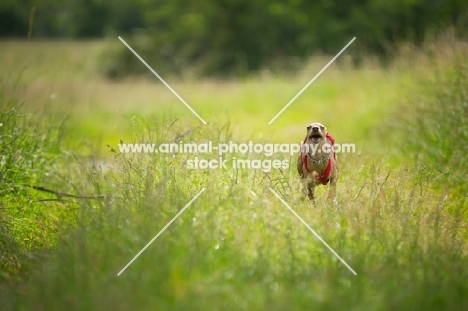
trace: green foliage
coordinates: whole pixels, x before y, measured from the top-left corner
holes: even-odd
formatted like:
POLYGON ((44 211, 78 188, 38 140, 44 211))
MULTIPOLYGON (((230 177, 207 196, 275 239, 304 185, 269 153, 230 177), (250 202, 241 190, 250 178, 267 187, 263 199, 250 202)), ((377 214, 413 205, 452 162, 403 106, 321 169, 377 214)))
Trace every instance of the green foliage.
POLYGON ((389 128, 394 134, 394 143, 404 142, 400 151, 409 158, 413 158, 424 163, 427 168, 424 175, 429 178, 440 188, 449 189, 454 197, 461 196, 463 202, 468 194, 468 180, 464 168, 468 167, 468 73, 467 60, 464 49, 455 53, 456 57, 439 69, 435 77, 422 80, 418 90, 398 108, 392 117, 394 121, 389 128))
MULTIPOLYGON (((457 36, 464 37, 468 28, 467 22, 468 10, 464 0, 431 1, 415 0, 359 0, 337 1, 269 0, 224 0, 190 1, 186 0, 136 1, 123 0, 113 1, 92 0, 74 1, 43 0, 39 1, 26 0, 18 1, 8 0, 0 6, 1 36, 26 36, 30 29, 33 38, 94 38, 124 36, 145 59, 161 73, 183 74, 190 69, 203 76, 218 75, 239 75, 265 68, 276 69, 294 69, 313 53, 336 53, 355 36, 359 39, 350 51, 358 63, 370 52, 382 55, 392 55, 396 43, 408 41, 418 44, 451 27, 455 27, 457 36)), ((126 48, 121 46, 114 61, 108 67, 106 73, 112 78, 148 72, 126 48)))
MULTIPOLYGON (((46 99, 34 97, 28 109, 42 108, 44 114, 23 114, 5 105, 2 116, 11 116, 7 132, 0 133, 26 155, 37 152, 45 161, 36 173, 33 166, 10 162, 9 184, 41 182, 68 193, 106 195, 102 200, 71 199, 58 201, 56 197, 21 188, 3 192, 0 198, 0 247, 2 262, 0 270, 0 300, 5 310, 166 310, 171 309, 194 310, 341 310, 468 310, 467 229, 461 210, 466 209, 466 197, 448 187, 434 187, 439 181, 430 176, 438 176, 437 154, 451 155, 444 163, 458 178, 462 178, 464 160, 459 157, 463 147, 451 148, 444 139, 466 141, 466 134, 449 132, 450 127, 463 132, 466 122, 462 104, 466 97, 466 68, 441 57, 446 66, 437 83, 410 93, 413 80, 433 72, 432 65, 417 69, 413 58, 407 58, 412 65, 397 73, 374 67, 352 70, 327 71, 273 126, 265 126, 271 114, 281 108, 302 85, 302 77, 287 80, 271 79, 224 83, 178 84, 176 90, 194 102, 201 115, 222 116, 233 123, 223 126, 215 124, 202 125, 169 94, 150 83, 99 84, 99 92, 93 94, 82 81, 69 85, 53 85, 60 118, 50 109, 49 90, 46 99), (318 206, 301 201, 297 174, 292 164, 290 169, 268 173, 257 170, 188 170, 185 164, 194 154, 119 154, 115 139, 104 140, 110 147, 107 155, 97 158, 97 147, 84 139, 74 142, 92 130, 98 133, 111 127, 124 142, 151 143, 186 141, 218 143, 238 139, 242 135, 269 142, 284 139, 290 143, 302 138, 303 126, 311 118, 323 120, 339 142, 355 142, 359 154, 340 154, 341 174, 338 190, 339 206, 326 203, 326 187, 317 188, 318 206), (354 275, 305 228, 270 191, 270 187, 280 194, 289 204, 358 274, 354 275), (205 186, 207 190, 118 277, 118 272, 205 186), (427 105, 399 106, 396 97, 413 93, 416 104, 424 101, 427 105), (393 106, 405 111, 397 115, 388 114, 393 106), (428 157, 412 157, 429 147, 428 157), (71 119, 63 128, 59 120, 68 115, 71 119), (442 114, 436 107, 442 104, 450 109, 442 114), (87 149, 78 143, 91 145, 88 155, 82 153, 87 149), (13 268, 23 266, 28 277, 13 268), (115 121, 116 115, 131 127, 115 121), (375 131, 380 122, 386 131, 375 131), (377 145, 383 149, 377 154, 372 151, 377 145), (439 134, 431 132, 434 127, 443 131, 439 134), (45 135, 45 143, 35 142, 45 135), (39 202, 43 198, 56 201, 39 202)), ((62 68, 71 61, 58 60, 54 68, 62 68)), ((47 81, 39 85, 47 89, 47 81)), ((4 146, 3 152, 13 152, 4 146)))
MULTIPOLYGON (((339 208, 319 199, 319 208, 312 208, 298 199, 297 176, 293 170, 267 177, 262 172, 248 171, 240 172, 237 179, 234 171, 188 171, 183 167, 187 155, 128 155, 118 154, 113 162, 118 174, 101 185, 109 195, 106 205, 92 207, 82 204, 78 228, 64 233, 57 249, 31 276, 25 284, 26 290, 9 296, 12 304, 27 309, 59 309, 66 305, 73 309, 203 309, 210 308, 227 310, 250 309, 282 310, 291 308, 336 310, 344 305, 355 310, 415 310, 463 309, 467 306, 466 293, 466 256, 459 250, 466 246, 466 233, 460 228, 461 220, 442 212, 454 203, 428 190, 428 181, 415 181, 407 166, 391 172, 384 168, 384 162, 367 156, 346 156, 341 184, 339 208), (354 277, 268 190, 272 186, 359 274, 354 277), (192 205, 119 276, 116 275, 150 239, 202 188, 208 188, 192 205)), ((136 129, 142 134, 136 141, 151 138, 155 141, 175 138, 169 134, 181 132, 176 127, 166 132, 167 127, 136 119, 136 129)), ((221 130, 210 125, 207 131, 195 130, 185 138, 196 141, 207 139, 217 140, 221 130)), ((321 187, 320 196, 326 195, 321 187)))
POLYGON ((0 278, 18 277, 34 256, 34 252, 50 248, 56 245, 57 235, 59 225, 63 220, 63 210, 55 209, 61 205, 44 203, 51 198, 50 194, 39 195, 33 188, 38 185, 55 185, 61 177, 57 170, 60 166, 57 161, 60 143, 59 131, 57 126, 43 119, 35 119, 32 113, 25 113, 16 98, 20 82, 15 81, 13 93, 5 83, 0 90, 0 234, 1 238, 0 247, 0 267, 2 271, 0 278))
MULTIPOLYGON (((169 73, 179 75, 194 69, 196 74, 201 76, 241 74, 265 68, 274 69, 296 69, 299 64, 313 53, 321 52, 335 54, 354 36, 358 37, 357 48, 350 49, 347 53, 351 53, 358 62, 369 53, 392 55, 397 42, 409 41, 417 44, 454 24, 461 22, 468 12, 465 4, 460 1, 450 1, 442 3, 403 0, 395 1, 348 1, 348 5, 331 1, 314 2, 308 1, 239 1, 189 2, 180 0, 157 2, 147 6, 145 14, 147 23, 145 31, 138 31, 132 39, 127 40, 136 51, 141 54, 146 61, 163 74, 169 73)), ((120 54, 106 72, 109 77, 116 78, 130 74, 149 74, 147 69, 122 45, 120 54)), ((461 24, 457 27, 467 27, 461 24)))
POLYGON ((25 36, 27 33, 27 20, 26 16, 25 8, 16 1, 3 1, 0 5, 0 36, 4 37, 9 35, 10 36, 25 36))

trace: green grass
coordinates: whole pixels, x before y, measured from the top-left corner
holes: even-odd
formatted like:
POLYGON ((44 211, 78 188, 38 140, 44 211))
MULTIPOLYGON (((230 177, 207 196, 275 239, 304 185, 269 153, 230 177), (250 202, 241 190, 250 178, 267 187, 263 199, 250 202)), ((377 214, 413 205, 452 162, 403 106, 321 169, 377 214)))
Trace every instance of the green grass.
MULTIPOLYGON (((206 121, 221 124, 231 122, 233 134, 240 138, 255 138, 271 136, 276 140, 288 141, 294 135, 302 134, 304 125, 314 120, 321 120, 343 140, 355 139, 356 135, 348 135, 350 128, 366 129, 373 125, 387 106, 391 106, 400 94, 394 91, 410 81, 405 71, 383 70, 371 65, 358 69, 349 68, 345 63, 332 66, 297 99, 272 126, 266 125, 315 75, 330 59, 321 57, 310 62, 299 75, 274 76, 266 74, 241 81, 178 81, 171 77, 163 77, 206 121), (353 110, 353 118, 349 117, 349 110, 353 110)), ((195 124, 199 122, 187 109, 156 77, 148 80, 129 80, 118 83, 108 82, 95 72, 96 61, 110 43, 80 43, 75 49, 71 42, 44 42, 40 43, 6 42, 4 51, 0 51, 0 62, 8 64, 3 72, 4 79, 15 75, 22 68, 23 91, 18 99, 31 108, 43 112, 46 107, 50 114, 71 115, 72 139, 80 140, 84 138, 105 143, 117 142, 120 138, 128 139, 131 128, 128 119, 133 115, 143 116, 156 115, 172 120, 176 118, 195 124), (42 55, 68 55, 70 67, 63 68, 60 58, 54 62, 52 56, 42 59, 42 55)))
MULTIPOLYGON (((454 179, 443 179, 448 187, 443 187, 433 178, 439 171, 430 158, 412 156, 425 150, 412 141, 400 141, 407 133, 422 141, 429 141, 417 127, 407 121, 419 115, 435 121, 440 115, 406 108, 408 99, 437 98, 419 86, 441 68, 454 65, 455 54, 443 49, 432 50, 432 54, 414 51, 386 70, 370 63, 354 70, 343 62, 332 66, 313 84, 271 125, 266 124, 328 61, 321 58, 314 59, 297 75, 271 76, 263 75, 237 81, 167 81, 210 125, 203 126, 158 80, 127 80, 120 83, 110 83, 102 79, 95 64, 84 70, 86 62, 95 62, 108 43, 38 43, 4 42, 0 62, 8 62, 11 74, 24 67, 21 59, 35 60, 22 72, 23 77, 35 77, 47 67, 63 78, 26 78, 18 85, 7 75, 2 76, 2 114, 10 97, 29 115, 17 114, 23 151, 38 138, 30 135, 31 126, 50 141, 52 160, 39 167, 36 179, 10 179, 10 184, 27 183, 82 196, 106 196, 102 199, 73 199, 43 202, 56 196, 31 189, 20 188, 1 197, 0 234, 13 239, 8 250, 17 260, 5 261, 5 246, 1 243, 2 259, 0 298, 6 309, 33 310, 87 309, 94 310, 162 310, 167 309, 194 310, 338 310, 462 310, 468 308, 466 200, 462 193, 453 191, 454 179), (340 155, 341 177, 338 186, 338 207, 325 202, 327 188, 317 188, 318 206, 300 200, 300 188, 293 158, 289 169, 267 173, 257 170, 187 170, 184 162, 194 156, 187 154, 118 154, 111 151, 121 139, 127 142, 167 142, 190 130, 182 140, 224 142, 228 140, 297 143, 303 139, 306 125, 315 119, 325 123, 338 142, 355 143, 359 153, 340 155), (116 275, 202 187, 207 189, 120 277, 116 275), (268 189, 273 188, 357 273, 356 277, 291 214, 268 189), (65 59, 43 58, 53 51, 64 54, 65 59), (74 64, 67 73, 60 69, 69 63, 74 64), (31 54, 20 48, 24 45, 32 47, 31 54), (31 242, 24 243, 24 236, 32 237, 31 242), (42 226, 21 226, 36 222, 42 226)), ((463 99, 467 85, 464 81, 457 85, 458 95, 451 96, 453 72, 447 72, 441 88, 456 108, 463 99)), ((464 124, 462 118, 443 125, 444 129, 464 124)), ((449 162, 447 166, 462 176, 463 170, 449 162)), ((17 171, 32 172, 31 168, 11 165, 17 171)), ((456 156, 454 164, 464 163, 456 156)))

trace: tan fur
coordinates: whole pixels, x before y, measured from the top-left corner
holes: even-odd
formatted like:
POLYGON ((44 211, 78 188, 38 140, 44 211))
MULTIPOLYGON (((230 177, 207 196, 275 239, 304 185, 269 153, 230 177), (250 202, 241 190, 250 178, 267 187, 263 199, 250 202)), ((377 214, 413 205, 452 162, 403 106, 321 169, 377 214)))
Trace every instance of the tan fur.
MULTIPOLYGON (((312 162, 307 156, 307 164, 309 171, 308 173, 302 162, 301 153, 298 158, 297 167, 301 180, 303 186, 302 195, 303 198, 308 197, 315 202, 314 187, 321 184, 319 176, 323 175, 327 167, 328 160, 323 163, 319 164, 312 162)), ((318 161, 325 155, 327 150, 322 149, 325 144, 331 146, 331 142, 326 138, 327 130, 323 124, 319 123, 312 123, 307 128, 307 135, 306 144, 313 144, 315 149, 309 148, 308 153, 312 159, 318 161), (323 138, 317 138, 320 134, 323 138)), ((332 162, 331 171, 329 177, 329 187, 328 199, 336 204, 336 186, 339 175, 339 170, 338 159, 334 154, 333 150, 330 150, 329 158, 332 162)))

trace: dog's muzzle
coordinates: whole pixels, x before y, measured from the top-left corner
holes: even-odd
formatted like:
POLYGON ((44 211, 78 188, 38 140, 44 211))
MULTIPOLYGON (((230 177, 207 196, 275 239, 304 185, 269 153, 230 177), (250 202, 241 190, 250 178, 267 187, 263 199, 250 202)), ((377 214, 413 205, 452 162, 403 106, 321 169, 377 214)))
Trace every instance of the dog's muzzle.
POLYGON ((312 142, 316 143, 320 142, 323 138, 322 134, 319 131, 315 132, 313 131, 308 137, 308 138, 313 141, 312 142))

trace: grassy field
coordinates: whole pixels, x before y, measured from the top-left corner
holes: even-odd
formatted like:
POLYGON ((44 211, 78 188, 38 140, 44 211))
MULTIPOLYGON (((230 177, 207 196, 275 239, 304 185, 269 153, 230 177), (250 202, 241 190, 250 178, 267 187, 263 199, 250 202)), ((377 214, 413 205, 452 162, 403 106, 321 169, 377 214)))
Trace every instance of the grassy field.
MULTIPOLYGON (((345 55, 318 78, 273 124, 266 124, 332 57, 313 57, 299 73, 272 74, 265 71, 242 80, 225 81, 164 78, 209 124, 204 126, 158 79, 132 79, 109 83, 99 74, 106 65, 107 50, 120 41, 112 42, 0 42, 1 86, 0 165, 0 302, 5 310, 316 310, 462 310, 468 308, 467 199, 466 155, 468 143, 468 73, 463 43, 440 41, 420 49, 402 48, 399 57, 385 68, 371 60, 355 69, 345 55), (188 170, 185 164, 194 154, 123 154, 116 152, 119 141, 160 143, 180 140, 198 142, 280 142, 299 143, 304 137, 306 124, 320 120, 340 143, 355 143, 357 153, 340 154, 341 170, 337 206, 325 202, 327 188, 319 187, 317 207, 301 200, 294 156, 277 156, 292 162, 290 168, 266 173, 258 169, 188 170), (277 192, 358 274, 354 276, 269 190, 277 192), (207 188, 199 198, 118 277, 117 273, 203 188, 207 188)), ((236 154, 227 157, 261 158, 261 156, 236 154)))

